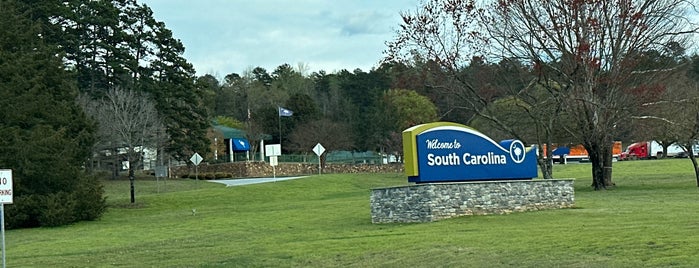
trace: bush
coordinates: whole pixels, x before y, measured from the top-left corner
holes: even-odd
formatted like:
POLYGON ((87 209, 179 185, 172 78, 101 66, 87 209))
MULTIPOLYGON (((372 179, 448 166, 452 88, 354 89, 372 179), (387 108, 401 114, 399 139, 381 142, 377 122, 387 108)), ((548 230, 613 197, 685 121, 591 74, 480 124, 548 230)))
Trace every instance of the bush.
POLYGON ((218 172, 216 173, 215 174, 215 179, 231 178, 232 176, 232 174, 222 172, 218 172))
POLYGON ((22 227, 39 227, 38 218, 40 203, 40 197, 31 195, 21 195, 19 196, 14 196, 13 204, 5 205, 5 224, 8 229, 12 229, 22 227))
POLYGON ((81 174, 77 179, 78 183, 72 192, 61 191, 43 194, 28 194, 20 193, 15 196, 13 204, 6 205, 6 227, 9 229, 35 227, 48 227, 64 225, 83 220, 94 220, 99 218, 103 214, 106 209, 106 200, 103 196, 104 191, 102 185, 96 177, 81 174))
POLYGON ((76 221, 75 209, 76 201, 69 193, 61 192, 57 193, 53 193, 39 197, 40 199, 41 211, 38 216, 37 220, 40 226, 44 226, 51 227, 65 225, 76 221))
POLYGON ((76 219, 79 220, 97 220, 105 211, 107 206, 106 203, 106 197, 104 197, 104 189, 97 176, 83 176, 76 190, 73 194, 73 199, 77 201, 75 205, 76 219))

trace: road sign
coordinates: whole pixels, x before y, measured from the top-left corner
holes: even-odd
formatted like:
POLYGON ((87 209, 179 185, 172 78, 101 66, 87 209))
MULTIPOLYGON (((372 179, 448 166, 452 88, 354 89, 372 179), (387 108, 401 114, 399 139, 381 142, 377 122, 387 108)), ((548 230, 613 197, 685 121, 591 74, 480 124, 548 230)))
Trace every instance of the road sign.
POLYGON ((319 143, 317 143, 313 149, 313 152, 319 157, 318 160, 318 171, 320 175, 321 173, 321 160, 320 156, 325 152, 325 148, 319 143))
POLYGON ((195 152, 195 153, 190 159, 191 162, 194 163, 195 166, 198 166, 201 162, 203 159, 199 154, 195 152))
POLYGON ((2 169, 0 172, 0 226, 1 224, 0 230, 2 242, 2 267, 5 268, 6 266, 6 257, 5 234, 5 229, 4 204, 13 204, 13 189, 12 170, 8 169, 2 169))
POLYGON ((320 156, 325 152, 325 148, 319 143, 317 143, 313 149, 313 152, 318 156, 320 156))
POLYGON ((270 145, 265 145, 265 156, 269 156, 267 157, 274 156, 280 156, 281 154, 281 145, 279 144, 268 144, 270 145))
POLYGON ((13 185, 12 170, 8 169, 2 169, 0 172, 0 203, 5 204, 13 204, 13 185))

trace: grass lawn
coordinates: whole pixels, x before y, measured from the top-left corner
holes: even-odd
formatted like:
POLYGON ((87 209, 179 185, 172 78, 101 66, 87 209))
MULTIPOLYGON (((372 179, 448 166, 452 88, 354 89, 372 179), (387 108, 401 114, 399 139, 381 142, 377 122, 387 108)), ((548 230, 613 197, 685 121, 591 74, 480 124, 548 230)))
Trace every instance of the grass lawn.
POLYGON ((699 267, 699 193, 689 159, 645 160, 614 163, 615 189, 597 192, 591 190, 590 164, 556 165, 553 175, 558 178, 576 178, 576 208, 486 216, 470 216, 422 224, 371 224, 369 203, 370 189, 377 187, 407 185, 407 178, 401 174, 345 174, 313 176, 301 179, 227 188, 221 184, 183 180, 169 180, 165 183, 145 180, 136 181, 136 205, 130 205, 128 181, 105 181, 110 208, 100 220, 80 223, 65 227, 12 230, 6 231, 7 267, 671 267, 699 267))

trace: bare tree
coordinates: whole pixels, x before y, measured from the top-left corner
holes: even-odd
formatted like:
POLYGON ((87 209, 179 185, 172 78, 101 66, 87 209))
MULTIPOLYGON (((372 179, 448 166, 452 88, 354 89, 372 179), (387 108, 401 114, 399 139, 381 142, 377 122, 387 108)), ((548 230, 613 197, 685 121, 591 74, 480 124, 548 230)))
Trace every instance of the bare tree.
MULTIPOLYGON (((555 99, 561 110, 573 115, 574 124, 569 132, 575 140, 582 142, 590 155, 594 189, 599 190, 613 184, 611 180, 612 160, 611 144, 617 132, 616 126, 624 123, 630 116, 628 107, 633 104, 626 89, 634 83, 632 73, 638 70, 637 57, 647 50, 659 48, 672 42, 684 47, 690 34, 695 30, 686 12, 693 10, 693 2, 684 0, 652 0, 630 1, 579 0, 569 1, 547 0, 538 1, 516 0, 490 2, 480 8, 476 6, 477 1, 430 0, 423 4, 423 8, 414 14, 403 14, 404 22, 396 42, 389 43, 389 55, 399 56, 407 50, 438 61, 447 69, 461 70, 473 56, 481 56, 487 59, 509 58, 527 61, 535 73, 539 84, 547 87, 550 98, 555 99)), ((482 113, 484 101, 477 89, 466 83, 457 83, 468 98, 463 100, 479 115, 498 123, 499 119, 482 113)), ((551 115, 536 121, 550 122, 551 115)), ((459 76, 453 76, 455 81, 459 81, 459 76)), ((508 130, 508 126, 502 124, 503 129, 508 130)), ((526 90, 522 89, 512 95, 526 90)))
POLYGON ((505 21, 501 24, 484 24, 491 36, 508 55, 530 59, 533 63, 544 65, 545 77, 561 86, 563 94, 556 95, 563 108, 577 114, 571 134, 581 141, 589 153, 592 164, 593 185, 595 189, 603 189, 613 184, 611 179, 612 161, 611 145, 617 132, 616 126, 623 124, 628 120, 633 103, 633 96, 628 94, 628 89, 634 86, 636 77, 633 73, 639 71, 641 55, 648 50, 662 50, 666 44, 674 43, 684 46, 690 33, 694 32, 686 12, 693 9, 691 1, 677 0, 611 1, 541 1, 536 3, 522 0, 496 6, 490 16, 491 21, 505 21))
MULTIPOLYGON (((422 6, 413 13, 402 13, 403 23, 396 39, 388 44, 386 61, 401 61, 409 65, 418 65, 426 60, 433 77, 427 85, 447 98, 452 105, 449 110, 464 110, 475 116, 467 120, 467 124, 488 121, 478 125, 487 126, 508 137, 513 137, 527 143, 543 144, 550 143, 557 124, 555 115, 561 110, 559 102, 553 101, 549 94, 541 94, 542 85, 554 84, 531 74, 533 67, 522 64, 520 58, 496 57, 489 57, 486 48, 493 43, 476 30, 482 29, 483 11, 476 7, 475 1, 454 1, 432 0, 423 2, 422 6), (507 106, 518 109, 517 114, 527 117, 530 122, 526 127, 535 129, 534 138, 527 138, 523 133, 530 131, 511 124, 498 108, 494 108, 502 97, 512 98, 514 106, 507 106), (496 73, 494 78, 485 79, 483 75, 489 60, 495 60, 501 70, 508 71, 496 73)), ((551 162, 540 158, 539 165, 545 178, 552 178, 551 170, 551 162)), ((539 153, 540 157, 552 154, 539 153)), ((542 88, 553 89, 554 85, 542 88)), ((551 94, 559 92, 551 89, 551 94)), ((549 151, 552 146, 545 146, 549 151)), ((545 147, 539 146, 540 150, 545 147)))
MULTIPOLYGON (((334 122, 328 119, 319 119, 321 120, 312 121, 298 126, 291 134, 289 139, 291 143, 289 146, 293 151, 302 152, 309 152, 317 143, 321 143, 326 150, 326 152, 330 152, 343 149, 348 150, 352 149, 353 145, 349 127, 342 123, 334 122)), ((324 153, 321 157, 321 163, 324 168, 327 153, 324 153)))
POLYGON ((116 88, 108 90, 102 99, 88 101, 86 109, 99 124, 99 132, 101 142, 110 146, 115 150, 126 150, 126 159, 129 163, 129 172, 131 203, 135 203, 135 193, 134 188, 135 172, 146 148, 156 149, 163 145, 166 139, 163 135, 164 128, 153 102, 148 95, 130 90, 116 88))
MULTIPOLYGON (((697 75, 690 72, 695 71, 688 68, 686 63, 672 71, 672 74, 665 84, 667 88, 659 98, 642 103, 643 112, 636 115, 632 118, 647 125, 652 125, 648 129, 653 132, 658 133, 667 140, 671 140, 682 146, 693 164, 697 185, 699 188, 699 164, 696 157, 695 147, 699 141, 699 83, 691 78, 697 75)), ((666 153, 665 143, 663 144, 664 155, 666 153)))

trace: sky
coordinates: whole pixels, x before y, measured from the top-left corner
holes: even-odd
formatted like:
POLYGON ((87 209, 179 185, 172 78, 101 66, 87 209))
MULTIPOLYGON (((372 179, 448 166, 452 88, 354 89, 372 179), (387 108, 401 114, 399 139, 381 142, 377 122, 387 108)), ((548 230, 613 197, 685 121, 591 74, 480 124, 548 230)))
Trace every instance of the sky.
POLYGON ((400 12, 415 11, 420 0, 206 0, 140 0, 153 10, 156 19, 165 23, 166 27, 172 31, 174 37, 181 40, 185 47, 184 57, 195 67, 198 76, 210 74, 220 78, 232 73, 241 74, 258 66, 264 68, 270 73, 285 62, 298 70, 302 65, 306 75, 321 70, 330 73, 346 69, 351 71, 358 68, 366 72, 377 66, 386 48, 385 42, 394 39, 396 30, 400 27, 400 12))

